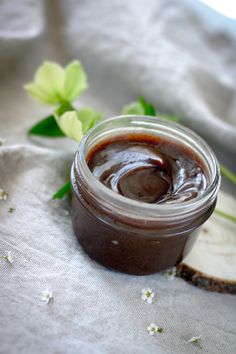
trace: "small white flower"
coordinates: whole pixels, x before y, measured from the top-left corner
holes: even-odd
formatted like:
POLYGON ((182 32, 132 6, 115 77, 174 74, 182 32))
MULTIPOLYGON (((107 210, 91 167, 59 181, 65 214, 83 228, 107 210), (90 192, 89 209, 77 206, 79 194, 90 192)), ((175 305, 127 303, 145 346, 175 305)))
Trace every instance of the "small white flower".
POLYGON ((7 261, 11 264, 13 264, 14 261, 12 256, 11 251, 8 251, 8 254, 4 256, 1 257, 1 258, 6 260, 7 261))
POLYGON ((175 277, 177 272, 177 268, 175 267, 171 267, 173 268, 168 269, 163 273, 165 278, 169 280, 173 280, 175 277))
POLYGON ((113 240, 110 242, 114 245, 118 245, 120 243, 116 240, 113 240))
POLYGON ((53 301, 53 294, 51 291, 47 290, 44 290, 46 291, 42 291, 42 293, 41 300, 45 302, 46 302, 47 305, 52 299, 53 301))
POLYGON ((163 332, 163 328, 162 327, 158 327, 156 324, 152 323, 147 327, 147 331, 150 333, 148 334, 152 336, 157 333, 161 333, 163 332))
POLYGON ((4 190, 0 188, 0 200, 2 200, 6 201, 8 196, 8 195, 4 190))
POLYGON ((150 304, 151 304, 154 297, 154 292, 149 288, 145 289, 142 289, 141 294, 142 292, 141 299, 143 300, 150 304))
POLYGON ((199 336, 195 336, 188 340, 188 341, 186 342, 191 343, 197 346, 202 349, 201 342, 201 337, 202 337, 200 334, 199 336))
POLYGON ((70 214, 68 210, 64 210, 64 214, 65 216, 69 216, 70 214))

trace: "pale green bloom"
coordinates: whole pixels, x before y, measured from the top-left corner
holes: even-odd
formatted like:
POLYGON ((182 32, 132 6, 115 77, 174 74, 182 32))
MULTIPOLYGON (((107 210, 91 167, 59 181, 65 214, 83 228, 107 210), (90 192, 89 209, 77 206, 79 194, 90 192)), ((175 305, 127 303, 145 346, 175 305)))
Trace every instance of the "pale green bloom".
POLYGON ((53 62, 44 62, 42 66, 40 66, 35 75, 34 82, 25 85, 25 88, 29 95, 40 102, 48 104, 60 104, 64 102, 72 102, 76 98, 88 87, 86 74, 81 64, 78 60, 75 60, 70 63, 65 69, 59 65, 53 62))
POLYGON ((94 126, 101 118, 101 115, 89 107, 84 107, 76 111, 78 118, 81 122, 83 127, 83 133, 86 134, 88 130, 94 126))
POLYGON ((200 334, 199 336, 195 336, 188 340, 188 343, 191 343, 197 346, 202 349, 201 342, 201 337, 202 337, 200 334))
POLYGON ((172 268, 166 270, 163 274, 166 279, 170 280, 174 280, 175 277, 177 273, 177 269, 176 267, 172 267, 172 268))
POLYGON ((127 115, 145 115, 145 111, 142 105, 138 100, 137 102, 133 102, 129 104, 124 106, 122 110, 122 114, 127 115))
POLYGON ((56 120, 58 125, 63 133, 70 138, 78 142, 82 139, 83 135, 83 129, 81 121, 78 118, 76 111, 68 111, 70 112, 66 112, 59 117, 56 116, 56 120))
POLYGON ((47 290, 43 291, 42 292, 41 300, 45 302, 47 305, 52 299, 53 301, 53 293, 51 291, 47 290))
POLYGON ((158 327, 156 324, 152 323, 147 327, 147 330, 149 334, 150 335, 152 336, 157 333, 162 333, 164 331, 162 327, 158 327))
POLYGON ((142 289, 141 294, 141 299, 145 301, 150 304, 150 302, 151 304, 155 295, 153 291, 154 290, 152 290, 149 288, 145 289, 142 289))
POLYGON ((8 195, 4 190, 0 188, 0 200, 2 200, 6 201, 8 197, 8 195))
POLYGON ((70 138, 78 142, 82 139, 83 135, 102 117, 100 115, 89 107, 85 107, 76 111, 69 111, 64 113, 60 116, 57 115, 57 112, 55 112, 55 118, 57 122, 58 125, 64 134, 70 138))
POLYGON ((4 259, 11 264, 13 264, 14 261, 12 256, 11 251, 8 251, 8 254, 4 256, 1 256, 2 259, 4 259))

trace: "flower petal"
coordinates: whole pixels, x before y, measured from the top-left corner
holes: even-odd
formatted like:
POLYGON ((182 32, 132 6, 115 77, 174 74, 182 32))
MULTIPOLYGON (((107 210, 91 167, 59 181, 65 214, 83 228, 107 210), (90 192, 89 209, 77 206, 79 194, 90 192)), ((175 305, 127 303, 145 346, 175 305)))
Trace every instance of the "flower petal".
POLYGON ((62 96, 62 92, 64 80, 65 75, 64 70, 61 66, 55 63, 51 62, 44 62, 42 66, 38 69, 36 73, 34 82, 29 84, 24 87, 30 95, 35 99, 43 103, 54 104, 62 101, 63 100, 62 96))
POLYGON ((11 251, 8 251, 7 259, 9 263, 13 264, 14 261, 12 256, 11 251))
POLYGON ((154 323, 150 323, 149 327, 150 329, 151 330, 156 327, 156 324, 154 323))
POLYGON ((52 101, 52 97, 48 95, 39 87, 35 83, 31 83, 26 85, 25 84, 24 88, 31 97, 36 100, 42 103, 51 104, 53 103, 54 105, 54 98, 52 101))
POLYGON ((71 102, 77 97, 88 87, 86 74, 83 68, 81 63, 77 60, 71 63, 66 67, 65 72, 65 76, 63 90, 62 94, 65 101, 71 102))
POLYGON ((76 111, 68 111, 70 112, 66 112, 61 116, 60 117, 56 116, 55 117, 58 124, 63 133, 70 138, 71 138, 78 142, 82 139, 83 135, 83 130, 81 121, 78 118, 76 111))
POLYGON ((85 107, 76 111, 78 117, 82 124, 83 128, 83 132, 84 134, 88 132, 87 131, 95 125, 97 121, 101 119, 101 115, 89 107, 85 107))

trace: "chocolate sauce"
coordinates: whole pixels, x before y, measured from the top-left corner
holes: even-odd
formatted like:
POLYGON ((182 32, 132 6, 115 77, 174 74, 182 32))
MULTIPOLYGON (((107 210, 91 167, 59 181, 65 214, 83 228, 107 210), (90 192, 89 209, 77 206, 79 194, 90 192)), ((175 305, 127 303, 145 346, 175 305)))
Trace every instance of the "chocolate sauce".
POLYGON ((87 157, 87 163, 94 176, 103 184, 115 192, 128 198, 147 203, 173 203, 187 201, 196 197, 206 189, 207 182, 202 162, 193 152, 184 145, 176 144, 166 139, 156 137, 141 135, 128 135, 121 138, 119 137, 110 141, 106 141, 94 148, 87 157))
POLYGON ((200 154, 190 147, 184 142, 171 140, 167 137, 154 136, 148 133, 139 134, 135 133, 104 139, 94 146, 89 148, 86 156, 82 156, 82 150, 78 149, 79 162, 85 158, 92 173, 102 184, 114 192, 110 197, 112 204, 100 188, 98 193, 91 179, 89 180, 80 163, 74 163, 71 172, 71 180, 73 193, 72 206, 72 218, 74 231, 82 247, 89 256, 107 267, 127 273, 141 275, 154 273, 177 265, 190 251, 197 237, 201 225, 209 218, 215 207, 216 198, 210 200, 201 208, 191 209, 190 213, 182 213, 180 218, 172 216, 171 211, 165 218, 160 212, 160 206, 167 204, 177 204, 181 210, 182 203, 193 199, 205 192, 210 182, 209 170, 200 154), (127 213, 123 212, 125 206, 120 209, 121 201, 117 199, 115 193, 139 202, 135 208, 134 215, 128 208, 127 213), (144 203, 158 204, 156 216, 148 219, 149 214, 144 203), (140 213, 137 211, 140 203, 140 213))

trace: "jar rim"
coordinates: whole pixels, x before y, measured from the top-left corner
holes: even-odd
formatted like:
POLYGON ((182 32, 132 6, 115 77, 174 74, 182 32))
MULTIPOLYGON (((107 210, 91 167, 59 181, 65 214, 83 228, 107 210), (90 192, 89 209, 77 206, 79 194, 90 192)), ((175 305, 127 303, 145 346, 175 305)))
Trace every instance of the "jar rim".
POLYGON ((108 203, 109 206, 114 207, 117 213, 125 213, 129 212, 137 217, 137 215, 146 220, 156 220, 159 218, 162 220, 171 217, 171 219, 178 219, 181 215, 187 217, 193 216, 197 211, 202 210, 206 208, 206 203, 213 203, 215 199, 220 186, 220 171, 219 164, 214 153, 207 143, 198 135, 194 132, 178 123, 176 123, 157 117, 141 115, 120 115, 103 120, 91 129, 82 139, 77 150, 75 157, 74 165, 75 171, 79 169, 83 176, 82 176, 93 192, 97 196, 101 203, 108 203), (192 139, 192 141, 204 151, 204 155, 198 155, 203 159, 207 160, 210 167, 212 177, 208 185, 204 191, 196 197, 187 201, 173 203, 153 204, 134 200, 121 195, 113 191, 104 185, 93 175, 88 166, 86 160, 86 145, 90 137, 105 124, 112 124, 117 121, 119 123, 135 122, 149 124, 158 127, 167 128, 192 139))

